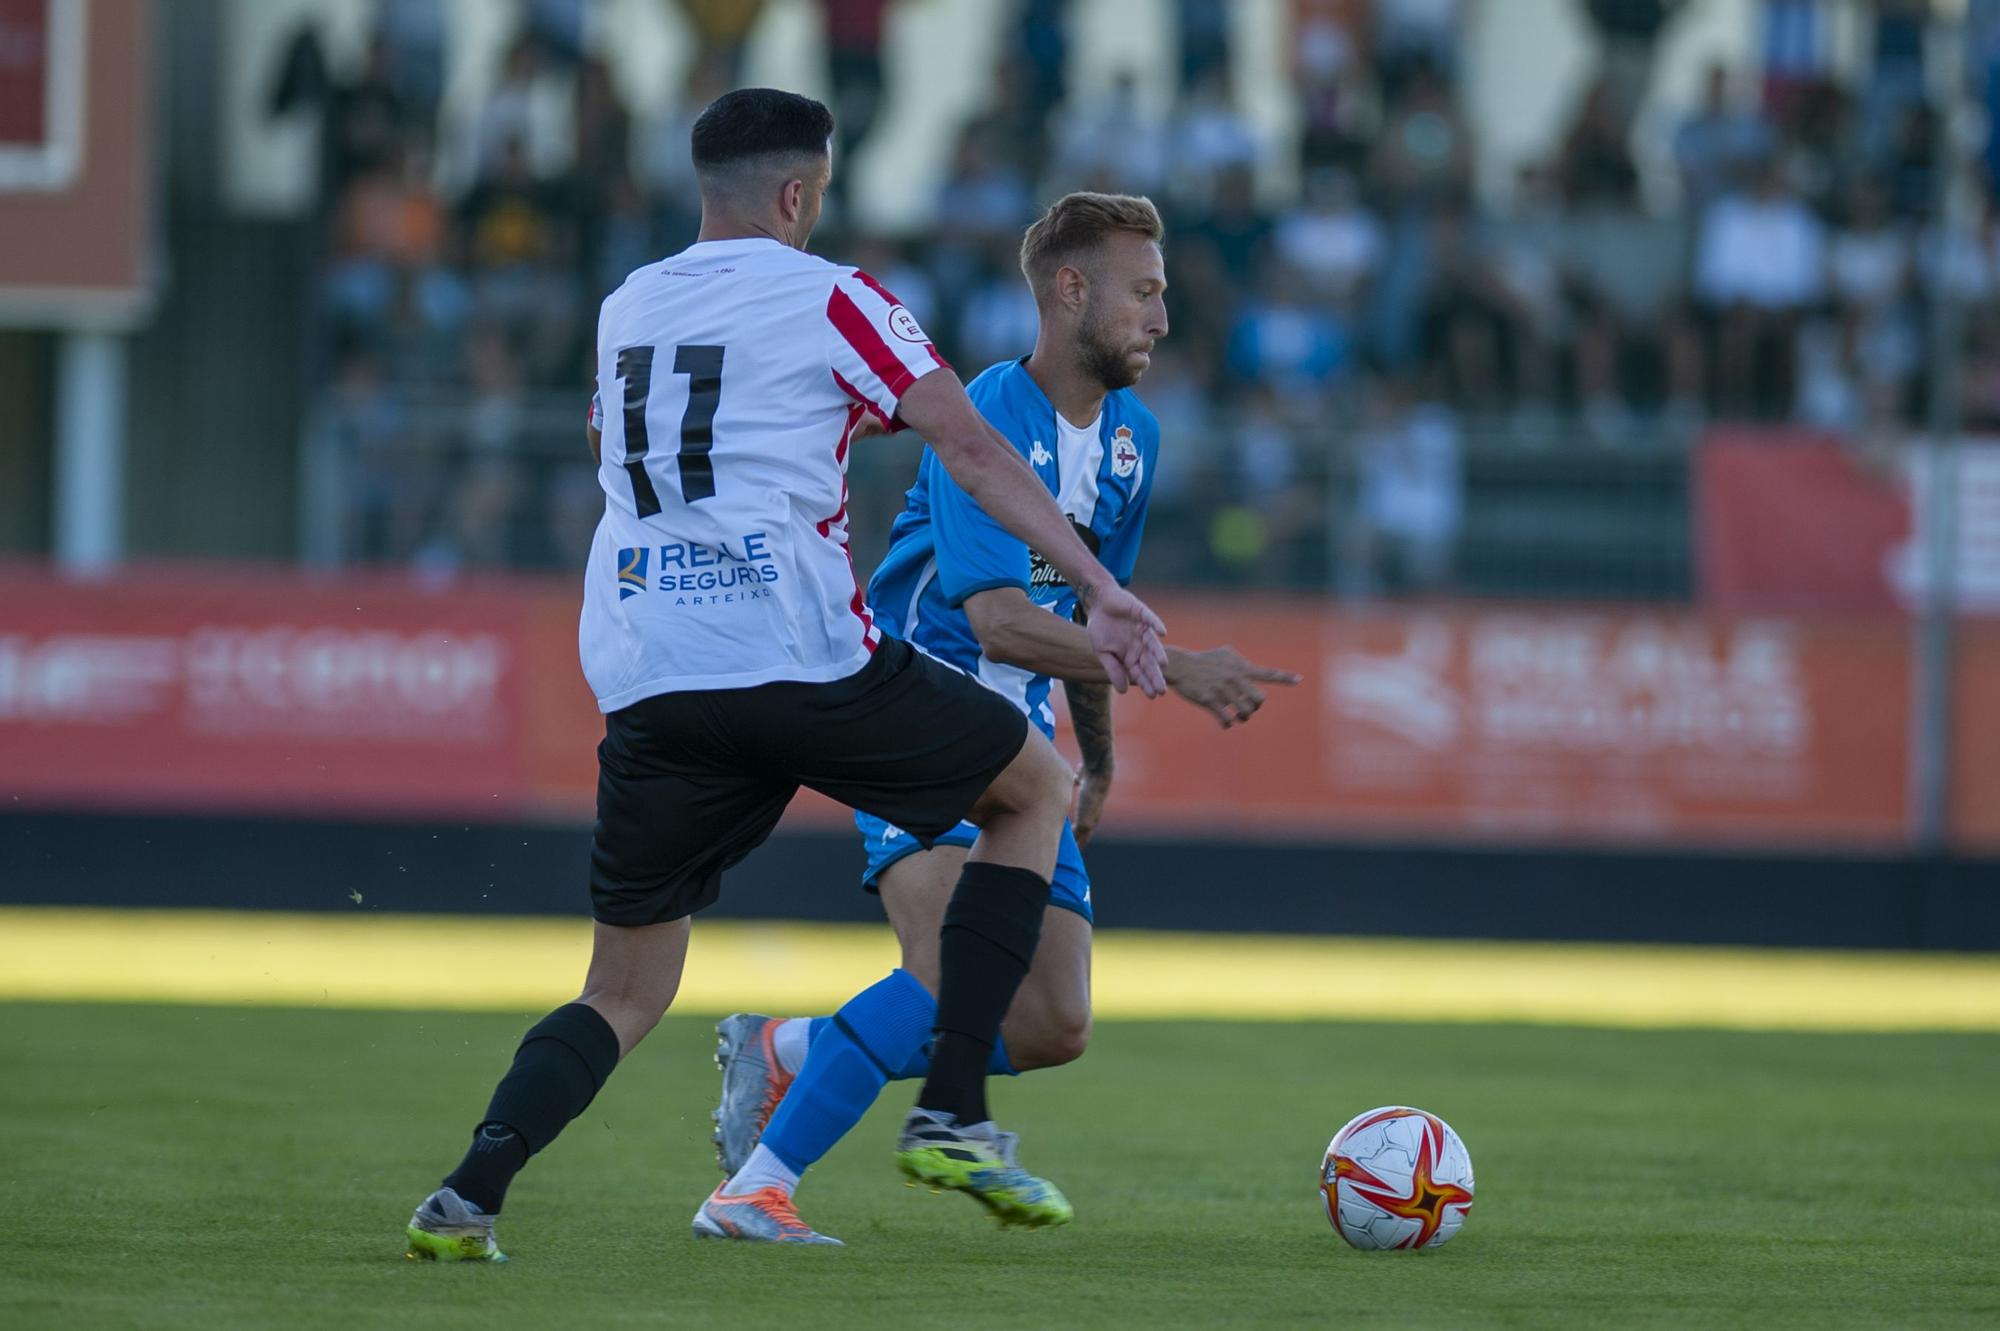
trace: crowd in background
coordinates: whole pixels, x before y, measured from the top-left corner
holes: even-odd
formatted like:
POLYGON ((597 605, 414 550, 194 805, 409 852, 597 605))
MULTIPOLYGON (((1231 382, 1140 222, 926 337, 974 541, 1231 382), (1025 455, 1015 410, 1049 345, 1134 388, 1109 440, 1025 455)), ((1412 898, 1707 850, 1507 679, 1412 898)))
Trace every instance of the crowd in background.
MULTIPOLYGON (((814 249, 868 270, 903 299, 966 376, 1033 345, 1036 311, 1016 265, 1020 232, 1050 198, 1078 187, 1148 194, 1166 216, 1172 329, 1140 391, 1170 427, 1152 506, 1149 579, 1327 586, 1349 595, 1449 589, 1465 510, 1467 447, 1677 450, 1716 417, 1791 420, 1848 432, 1889 431, 1925 412, 1931 300, 1945 284, 1970 304, 1963 402, 1972 423, 2000 425, 2000 226, 1988 196, 1973 243, 1946 247, 1934 222, 1945 142, 1928 89, 1924 0, 1875 0, 1864 77, 1844 83, 1828 74, 1825 0, 1764 0, 1760 67, 1709 70, 1701 105, 1671 130, 1672 180, 1648 182, 1632 146, 1663 36, 1694 0, 1573 0, 1596 40, 1596 72, 1551 151, 1489 203, 1474 188, 1477 130, 1463 110, 1461 32, 1475 0, 1293 0, 1288 42, 1300 132, 1276 142, 1240 109, 1226 0, 1177 0, 1180 54, 1171 106, 1149 104, 1134 76, 1071 87, 1064 0, 1016 0, 985 108, 961 127, 930 221, 917 236, 872 235, 855 225, 839 180, 814 249)), ((638 118, 583 37, 587 0, 535 0, 471 131, 471 172, 450 191, 436 169, 445 31, 437 3, 387 4, 361 71, 324 85, 324 272, 329 417, 350 455, 350 554, 439 568, 575 565, 601 502, 579 441, 596 303, 630 271, 693 240, 700 210, 686 145, 693 115, 736 82, 760 0, 680 0, 702 48, 666 114, 638 118)), ((823 0, 840 163, 850 161, 882 124, 886 0, 823 0)), ((908 475, 860 456, 856 464, 857 543, 889 520, 908 475)), ((2000 62, 2000 25, 1975 26, 1974 58, 2000 62)))

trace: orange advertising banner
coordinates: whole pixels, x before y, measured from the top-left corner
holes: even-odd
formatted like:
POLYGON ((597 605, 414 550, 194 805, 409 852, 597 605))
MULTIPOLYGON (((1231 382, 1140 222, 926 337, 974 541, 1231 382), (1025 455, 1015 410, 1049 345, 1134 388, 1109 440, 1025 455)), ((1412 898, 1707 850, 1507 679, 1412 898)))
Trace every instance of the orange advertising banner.
MULTIPOLYGON (((1103 835, 1798 847, 1893 851, 1908 845, 1909 627, 1902 621, 1703 616, 1676 609, 1393 607, 1370 609, 1204 597, 1159 601, 1176 643, 1223 645, 1306 676, 1296 689, 1277 688, 1252 723, 1227 730, 1181 699, 1122 696, 1116 706, 1117 771, 1103 835)), ((396 580, 240 572, 130 572, 102 582, 71 582, 22 568, 0 568, 0 803, 4 806, 278 812, 361 817, 582 820, 591 816, 600 721, 576 666, 576 588, 568 579, 469 583, 433 593, 396 580)), ((1980 624, 1961 637, 1953 818, 1963 844, 2000 848, 2000 627, 1980 624)), ((837 826, 846 814, 823 800, 801 798, 795 822, 837 826)))
POLYGON ((1179 701, 1123 698, 1115 712, 1122 731, 1111 818, 1157 830, 1256 831, 1308 836, 1657 843, 1800 843, 1892 848, 1906 837, 1907 632, 1899 623, 1810 623, 1779 619, 1712 619, 1679 612, 1398 608, 1371 612, 1170 604, 1167 622, 1190 642, 1228 642, 1258 660, 1306 674, 1297 690, 1278 689, 1247 728, 1226 730, 1179 701))

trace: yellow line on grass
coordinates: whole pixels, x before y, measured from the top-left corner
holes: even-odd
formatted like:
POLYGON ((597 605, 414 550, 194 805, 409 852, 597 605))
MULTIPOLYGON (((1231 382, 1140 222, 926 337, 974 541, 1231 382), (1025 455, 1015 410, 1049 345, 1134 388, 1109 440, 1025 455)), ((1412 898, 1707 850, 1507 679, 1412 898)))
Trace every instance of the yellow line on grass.
MULTIPOLYGON (((1824 952, 1615 945, 1531 944, 1108 931, 1096 941, 1095 1004, 1101 1018, 1331 1019, 1542 1022, 1599 1026, 1822 1030, 2000 1030, 2000 958, 1951 954, 1824 952)), ((217 1003, 368 1008, 535 1011, 574 996, 589 952, 589 922, 565 919, 0 908, 0 999, 217 1003)), ((792 1013, 827 1011, 896 963, 893 939, 885 926, 780 924, 699 921, 677 1011, 708 1013, 747 1009, 792 1013)))

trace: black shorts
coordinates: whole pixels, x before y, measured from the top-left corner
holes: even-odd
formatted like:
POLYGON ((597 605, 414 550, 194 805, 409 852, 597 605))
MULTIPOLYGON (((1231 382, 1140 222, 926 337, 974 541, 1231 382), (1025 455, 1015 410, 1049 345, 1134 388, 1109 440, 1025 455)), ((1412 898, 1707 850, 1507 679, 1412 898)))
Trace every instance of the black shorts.
POLYGON ((774 683, 749 688, 668 693, 644 699, 606 717, 606 737, 599 747, 599 778, 590 881, 594 917, 607 924, 635 926, 681 919, 715 902, 722 874, 766 839, 800 785, 902 827, 925 847, 962 820, 995 777, 1018 755, 1027 739, 1027 718, 992 689, 895 639, 884 637, 869 663, 851 677, 828 683, 774 683))

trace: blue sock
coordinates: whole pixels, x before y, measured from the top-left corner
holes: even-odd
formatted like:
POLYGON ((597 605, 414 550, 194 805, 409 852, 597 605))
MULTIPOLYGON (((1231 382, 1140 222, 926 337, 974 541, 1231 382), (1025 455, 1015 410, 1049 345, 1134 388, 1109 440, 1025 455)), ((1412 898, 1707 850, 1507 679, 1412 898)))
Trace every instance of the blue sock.
POLYGON ((814 1034, 806 1061, 767 1127, 760 1142, 791 1170, 801 1173, 827 1153, 861 1119, 891 1077, 891 1070, 903 1067, 930 1037, 936 1010, 935 1000, 913 976, 900 968, 851 999, 814 1034))
MULTIPOLYGON (((930 1065, 930 1042, 926 1042, 896 1074, 895 1080, 922 1079, 928 1076, 930 1065)), ((1008 1059, 1004 1037, 996 1036, 988 1066, 988 1074, 994 1076, 1011 1076, 1018 1075, 1008 1059)))
MULTIPOLYGON (((891 1080, 923 1079, 928 1075, 930 1063, 929 1039, 895 1072, 891 1080)), ((1003 1037, 997 1037, 988 1066, 989 1075, 1000 1076, 1019 1075, 1009 1061, 1003 1037)), ((819 1038, 822 1032, 834 1025, 831 1017, 816 1017, 809 1020, 808 1036, 809 1044, 819 1038)))

